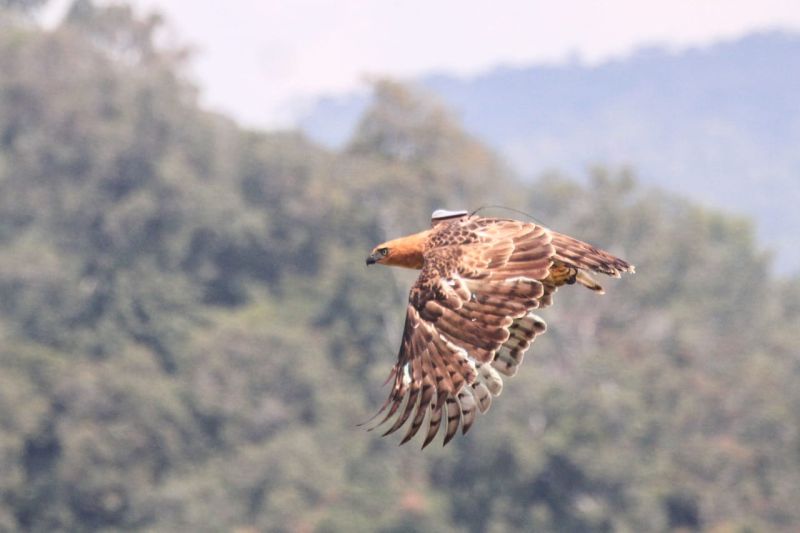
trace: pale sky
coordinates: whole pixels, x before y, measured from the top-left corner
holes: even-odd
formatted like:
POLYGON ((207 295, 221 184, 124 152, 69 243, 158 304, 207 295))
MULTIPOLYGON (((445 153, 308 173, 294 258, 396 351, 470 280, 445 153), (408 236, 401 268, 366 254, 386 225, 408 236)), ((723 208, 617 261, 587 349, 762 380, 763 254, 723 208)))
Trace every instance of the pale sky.
POLYGON ((622 56, 643 45, 662 44, 674 49, 707 44, 757 30, 779 28, 800 30, 800 0, 480 0, 286 0, 132 0, 140 11, 156 9, 166 16, 171 40, 190 45, 196 50, 191 72, 202 89, 204 105, 227 113, 246 124, 259 127, 287 127, 317 94, 342 92, 363 86, 364 76, 385 75, 408 78, 432 72, 474 75, 497 65, 520 65, 576 59, 591 63, 622 56))

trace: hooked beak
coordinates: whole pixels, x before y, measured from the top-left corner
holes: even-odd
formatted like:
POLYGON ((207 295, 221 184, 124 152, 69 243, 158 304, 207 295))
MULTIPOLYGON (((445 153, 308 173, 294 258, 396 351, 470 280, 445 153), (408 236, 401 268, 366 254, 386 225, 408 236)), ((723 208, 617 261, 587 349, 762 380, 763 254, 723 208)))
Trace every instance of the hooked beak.
POLYGON ((378 262, 379 256, 377 253, 369 255, 366 259, 366 265, 370 265, 374 264, 378 262))

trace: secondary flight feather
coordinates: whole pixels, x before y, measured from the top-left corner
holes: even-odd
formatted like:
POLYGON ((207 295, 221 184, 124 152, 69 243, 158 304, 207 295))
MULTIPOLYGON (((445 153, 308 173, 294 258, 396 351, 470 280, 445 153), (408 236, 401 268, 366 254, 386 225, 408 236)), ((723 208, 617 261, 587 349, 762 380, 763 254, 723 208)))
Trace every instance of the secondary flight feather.
POLYGON ((376 427, 392 421, 384 436, 409 425, 401 444, 410 440, 425 426, 424 449, 443 428, 446 445, 460 429, 466 434, 478 414, 488 411, 493 396, 499 395, 503 386, 502 376, 513 377, 535 337, 545 332, 547 324, 532 310, 549 306, 558 287, 576 283, 601 294, 602 288, 589 274, 593 272, 618 277, 624 272, 634 273, 633 265, 591 245, 536 224, 516 220, 475 216, 463 211, 440 211, 433 212, 431 229, 377 245, 367 259, 366 263, 420 269, 420 274, 410 293, 400 350, 387 382, 393 383, 389 397, 374 418, 383 415, 376 427))

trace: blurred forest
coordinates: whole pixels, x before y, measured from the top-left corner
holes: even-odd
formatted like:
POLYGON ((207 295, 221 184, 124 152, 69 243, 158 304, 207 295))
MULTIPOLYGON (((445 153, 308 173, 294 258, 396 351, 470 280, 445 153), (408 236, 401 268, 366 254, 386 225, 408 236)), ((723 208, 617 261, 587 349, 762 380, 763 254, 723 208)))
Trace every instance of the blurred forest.
POLYGON ((518 183, 495 154, 469 136, 440 103, 390 80, 375 83, 376 98, 345 150, 325 151, 295 132, 246 132, 230 120, 203 110, 184 72, 186 51, 158 46, 159 17, 138 18, 124 5, 103 7, 77 0, 59 27, 44 30, 30 13, 44 1, 2 0, 0 15, 0 531, 261 531, 312 532, 695 531, 733 532, 796 531, 800 525, 800 279, 775 278, 748 219, 699 207, 679 197, 641 186, 628 169, 594 169, 586 187, 561 175, 546 175, 531 185, 518 183), (408 286, 413 275, 363 266, 365 255, 379 240, 424 228, 434 207, 469 208, 496 203, 527 210, 549 225, 609 249, 636 264, 638 275, 607 283, 606 297, 576 290, 560 290, 554 307, 541 313, 550 326, 504 394, 466 437, 424 450, 356 428, 384 399, 381 385, 396 355, 408 286))

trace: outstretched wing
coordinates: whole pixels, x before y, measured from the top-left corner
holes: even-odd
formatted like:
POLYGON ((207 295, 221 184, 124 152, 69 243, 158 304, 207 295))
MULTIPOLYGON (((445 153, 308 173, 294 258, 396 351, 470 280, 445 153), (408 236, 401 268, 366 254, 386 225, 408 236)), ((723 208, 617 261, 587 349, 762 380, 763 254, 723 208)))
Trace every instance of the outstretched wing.
POLYGON ((445 414, 445 444, 452 439, 459 427, 466 433, 474 421, 477 411, 486 412, 491 402, 491 396, 501 393, 502 381, 494 366, 510 372, 535 335, 543 330, 543 321, 527 318, 530 310, 536 308, 545 288, 540 281, 546 277, 554 252, 550 234, 542 228, 529 224, 511 221, 482 227, 453 222, 433 236, 435 247, 426 253, 423 269, 411 290, 400 352, 390 378, 393 382, 392 392, 379 413, 388 410, 381 423, 397 416, 386 434, 396 431, 410 419, 411 424, 403 440, 408 442, 428 420, 428 430, 423 446, 429 444, 439 431, 445 414), (516 343, 507 349, 499 350, 510 341, 516 343))

